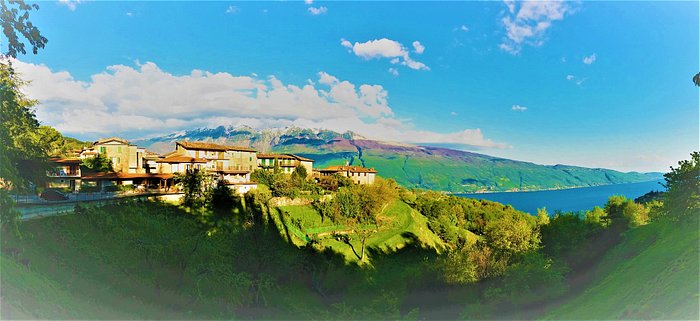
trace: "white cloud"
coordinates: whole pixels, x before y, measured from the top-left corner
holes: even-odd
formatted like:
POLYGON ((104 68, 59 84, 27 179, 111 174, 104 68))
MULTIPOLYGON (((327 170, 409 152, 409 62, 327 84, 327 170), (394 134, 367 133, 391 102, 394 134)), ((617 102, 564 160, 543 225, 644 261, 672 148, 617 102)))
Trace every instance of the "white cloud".
POLYGON ((225 12, 229 14, 234 14, 238 12, 238 8, 235 6, 232 5, 228 6, 225 12))
POLYGON ((309 5, 313 4, 313 0, 304 0, 305 4, 309 5))
POLYGON ((389 141, 421 143, 440 143, 483 148, 508 148, 506 144, 498 143, 484 137, 480 129, 466 129, 450 133, 440 133, 416 129, 410 121, 396 117, 389 103, 388 93, 381 85, 363 84, 357 85, 320 71, 315 81, 308 80, 302 85, 286 84, 275 77, 238 76, 223 72, 215 73, 194 69, 189 74, 174 75, 159 68, 155 63, 149 62, 133 66, 113 65, 83 81, 77 80, 68 72, 52 70, 46 66, 14 60, 13 64, 26 80, 32 81, 24 91, 30 97, 41 101, 36 111, 38 119, 68 135, 80 135, 86 139, 117 135, 134 138, 163 134, 179 130, 222 125, 247 125, 258 128, 296 126, 344 131, 351 130, 370 138, 389 141))
POLYGON ((342 46, 347 48, 351 50, 353 49, 353 47, 352 43, 347 40, 343 38, 341 38, 341 44, 342 46))
POLYGON ((467 32, 469 31, 469 29, 466 25, 462 25, 458 27, 456 27, 452 30, 454 31, 458 31, 467 32))
POLYGON ((133 13, 131 12, 126 12, 126 14, 125 12, 126 16, 131 17, 133 16, 133 13))
POLYGON ((415 52, 418 54, 422 54, 424 52, 425 48, 419 41, 414 41, 412 44, 413 47, 415 52))
POLYGON ((391 67, 388 70, 388 72, 394 76, 398 76, 399 75, 399 71, 395 68, 391 67))
POLYGON ((58 0, 59 4, 66 6, 69 10, 74 11, 76 10, 78 4, 82 3, 82 0, 58 0))
POLYGON ((328 10, 325 6, 321 6, 317 8, 315 7, 310 7, 306 10, 308 10, 310 14, 314 15, 318 15, 325 14, 328 10))
POLYGON ((575 84, 579 86, 584 82, 585 82, 586 78, 580 78, 573 75, 567 75, 566 78, 567 81, 570 81, 575 83, 575 84))
MULTIPOLYGON (((356 56, 361 57, 367 60, 376 58, 378 59, 385 58, 390 59, 390 64, 400 64, 415 70, 431 70, 428 66, 421 62, 416 61, 411 58, 407 49, 399 42, 385 38, 372 40, 362 43, 356 42, 352 44, 347 40, 341 37, 341 45, 351 50, 356 56)), ((412 44, 417 53, 421 53, 426 49, 417 40, 412 44)))
POLYGON ((453 111, 449 114, 452 116, 456 116, 459 115, 455 112, 453 111))
POLYGON ((550 28, 553 22, 559 20, 563 20, 566 15, 570 14, 574 11, 569 2, 555 1, 526 1, 522 2, 504 1, 508 8, 508 12, 501 20, 506 30, 506 34, 499 48, 512 54, 519 54, 523 45, 539 46, 543 44, 545 40, 546 30, 550 28))
POLYGON ((592 55, 584 57, 583 59, 583 63, 589 65, 595 62, 597 58, 596 54, 594 52, 592 55))
POLYGON ((519 105, 513 105, 512 108, 513 111, 517 111, 522 112, 527 110, 529 108, 519 105))

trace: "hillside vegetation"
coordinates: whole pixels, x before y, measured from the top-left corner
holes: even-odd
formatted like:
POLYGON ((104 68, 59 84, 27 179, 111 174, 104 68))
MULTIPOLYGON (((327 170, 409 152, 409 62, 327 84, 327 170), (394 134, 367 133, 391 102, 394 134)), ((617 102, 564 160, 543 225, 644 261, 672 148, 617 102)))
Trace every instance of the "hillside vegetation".
POLYGON ((593 282, 581 295, 548 313, 545 318, 554 320, 573 319, 650 319, 691 320, 699 318, 700 286, 697 279, 700 274, 699 247, 700 235, 698 215, 686 222, 666 221, 657 222, 628 231, 620 244, 611 249, 595 269, 593 282))
POLYGON ((197 129, 136 142, 157 152, 168 152, 174 148, 174 142, 179 140, 210 141, 226 144, 250 146, 264 152, 270 151, 299 154, 316 160, 315 168, 324 168, 331 165, 360 165, 377 169, 381 176, 393 179, 406 188, 419 188, 460 193, 480 191, 534 190, 640 182, 661 179, 661 173, 626 173, 605 169, 595 169, 563 165, 547 166, 495 157, 452 149, 383 142, 369 140, 351 132, 342 134, 325 130, 315 130, 295 128, 257 131, 247 127, 232 128, 220 126, 212 129, 197 129))

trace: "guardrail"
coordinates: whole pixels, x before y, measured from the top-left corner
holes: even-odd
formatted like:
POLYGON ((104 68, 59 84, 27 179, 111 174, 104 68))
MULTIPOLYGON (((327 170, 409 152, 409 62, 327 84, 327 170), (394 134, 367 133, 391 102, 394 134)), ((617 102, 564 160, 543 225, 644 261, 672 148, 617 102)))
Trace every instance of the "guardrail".
POLYGON ((183 194, 181 193, 132 193, 132 194, 101 198, 60 201, 45 201, 42 203, 31 203, 17 204, 16 209, 20 214, 22 220, 26 220, 49 216, 68 214, 74 211, 76 204, 104 205, 113 202, 117 202, 126 199, 143 199, 160 198, 170 196, 178 196, 183 194))
POLYGON ((148 191, 114 192, 77 193, 64 193, 69 198, 66 200, 45 200, 36 195, 11 195, 17 206, 32 205, 45 205, 91 201, 110 199, 139 196, 163 195, 178 194, 178 192, 153 190, 148 191))

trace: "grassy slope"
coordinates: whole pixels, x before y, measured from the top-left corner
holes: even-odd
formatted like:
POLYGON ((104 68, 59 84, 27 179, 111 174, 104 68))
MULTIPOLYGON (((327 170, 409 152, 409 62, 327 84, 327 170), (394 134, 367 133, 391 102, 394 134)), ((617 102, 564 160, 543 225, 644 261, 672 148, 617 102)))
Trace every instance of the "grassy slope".
POLYGON ((698 280, 700 273, 699 250, 700 234, 697 215, 688 222, 663 222, 653 223, 627 232, 622 242, 607 254, 596 270, 596 279, 592 286, 579 296, 547 314, 546 319, 699 319, 700 315, 698 303, 700 290, 698 280))
MULTIPOLYGON (((398 200, 386 207, 378 219, 381 223, 378 231, 367 240, 366 248, 385 253, 395 251, 402 248, 412 241, 413 235, 423 247, 442 249, 444 245, 441 239, 427 228, 427 219, 404 202, 398 200)), ((284 206, 280 208, 287 229, 294 243, 300 246, 306 243, 303 239, 305 235, 313 236, 318 235, 319 242, 321 247, 331 249, 344 255, 347 261, 358 261, 350 246, 334 239, 329 235, 334 231, 344 231, 349 228, 334 223, 327 219, 323 221, 317 211, 310 206, 284 206), (302 223, 301 230, 291 222, 299 219, 302 223)), ((351 244, 359 254, 361 247, 360 241, 351 237, 351 244)), ((279 214, 274 218, 278 226, 282 225, 279 214)), ((282 226, 281 231, 285 231, 286 227, 282 226)), ((372 225, 366 228, 374 228, 372 225)))
MULTIPOLYGON (((303 319, 314 317, 322 319, 349 319, 376 312, 389 311, 386 301, 377 297, 386 295, 392 298, 391 309, 396 309, 409 284, 425 276, 425 271, 418 267, 425 252, 408 250, 394 255, 373 258, 371 269, 345 263, 345 257, 335 254, 313 254, 290 245, 279 237, 277 232, 235 232, 230 236, 218 234, 203 240, 196 252, 190 253, 191 241, 188 236, 194 227, 188 219, 181 218, 178 210, 167 210, 175 216, 163 216, 155 204, 120 206, 105 208, 99 216, 70 215, 50 217, 24 222, 21 227, 23 239, 4 236, 0 258, 2 293, 2 306, 0 318, 49 319, 229 319, 236 316, 247 318, 278 319, 282 316, 303 319), (244 302, 258 298, 247 290, 246 280, 256 281, 259 273, 273 277, 280 286, 263 291, 264 309, 244 302), (184 275, 184 282, 178 286, 177 258, 183 255, 190 262, 184 275), (145 251, 159 244, 165 246, 166 256, 159 256, 150 261, 145 251), (335 308, 325 304, 336 304, 339 300, 352 305, 335 308), (30 266, 21 265, 19 260, 29 260, 30 266), (319 296, 319 288, 323 289, 326 297, 319 296), (12 254, 15 247, 20 249, 20 254, 12 254), (339 296, 345 293, 353 293, 348 297, 339 296), (337 312, 350 313, 339 317, 337 312), (326 315, 312 314, 325 311, 326 315), (363 307, 370 310, 354 310, 363 307)), ((419 229, 425 220, 403 203, 398 202, 387 208, 384 219, 393 219, 390 230, 379 232, 369 245, 395 248, 408 245, 409 240, 400 236, 400 232, 412 232, 427 242, 439 239, 419 229)), ((339 243, 337 248, 347 250, 347 245, 339 243)))
MULTIPOLYGON (((435 154, 431 155, 406 152, 389 152, 380 150, 364 149, 362 158, 357 157, 357 154, 343 153, 320 154, 297 152, 307 157, 319 160, 313 165, 317 168, 324 168, 331 165, 341 165, 348 162, 354 165, 362 165, 376 168, 382 177, 392 178, 405 187, 413 187, 461 193, 488 190, 494 191, 523 190, 533 190, 627 183, 647 181, 660 178, 660 175, 636 173, 623 173, 611 170, 585 168, 566 166, 546 166, 503 159, 497 159, 484 156, 457 157, 435 154)), ((288 148, 285 152, 296 152, 288 148)))

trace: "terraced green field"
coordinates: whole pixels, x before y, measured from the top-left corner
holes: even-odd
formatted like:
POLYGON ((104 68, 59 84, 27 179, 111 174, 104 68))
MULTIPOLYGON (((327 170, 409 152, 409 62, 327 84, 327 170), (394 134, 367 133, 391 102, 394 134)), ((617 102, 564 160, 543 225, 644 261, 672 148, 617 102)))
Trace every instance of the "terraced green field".
MULTIPOLYGON (((283 206, 279 208, 278 215, 273 215, 275 222, 283 235, 299 246, 305 246, 307 238, 315 238, 319 241, 318 246, 320 250, 329 249, 343 255, 348 262, 357 262, 358 258, 353 249, 359 254, 361 247, 361 243, 359 239, 352 237, 353 233, 348 227, 337 224, 328 219, 323 220, 317 211, 311 206, 283 206), (351 246, 333 238, 332 232, 349 233, 351 246)), ((443 249, 445 245, 441 239, 427 228, 427 219, 404 202, 398 200, 385 208, 378 218, 379 223, 378 228, 373 225, 364 226, 363 229, 378 230, 366 240, 366 247, 374 251, 385 253, 394 252, 413 242, 417 243, 426 248, 433 248, 439 251, 443 249)))

